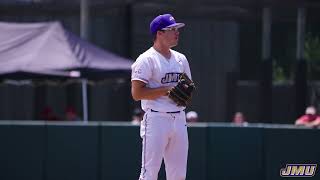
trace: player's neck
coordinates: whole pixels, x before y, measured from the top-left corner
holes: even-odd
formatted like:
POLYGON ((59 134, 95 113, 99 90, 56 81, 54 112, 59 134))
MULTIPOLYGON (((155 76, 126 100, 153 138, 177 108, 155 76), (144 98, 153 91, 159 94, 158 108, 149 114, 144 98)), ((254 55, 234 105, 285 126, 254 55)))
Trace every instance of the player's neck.
POLYGON ((158 52, 163 55, 166 59, 170 59, 171 55, 170 48, 163 45, 159 43, 154 43, 153 48, 158 52))

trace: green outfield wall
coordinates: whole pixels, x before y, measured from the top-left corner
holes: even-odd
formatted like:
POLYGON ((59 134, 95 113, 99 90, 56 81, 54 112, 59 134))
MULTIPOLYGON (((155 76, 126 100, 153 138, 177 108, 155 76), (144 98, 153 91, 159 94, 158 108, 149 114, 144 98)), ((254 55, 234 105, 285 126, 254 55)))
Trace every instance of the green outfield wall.
MULTIPOLYGON (((139 134, 139 127, 125 123, 99 122, 81 123, 54 123, 31 121, 0 121, 0 180, 7 180, 101 180, 129 180, 138 179, 140 169, 141 141, 139 134)), ((320 135, 320 129, 298 128, 293 126, 256 124, 245 127, 234 126, 229 124, 207 123, 196 123, 189 126, 189 151, 187 180, 274 180, 287 179, 280 176, 280 169, 289 164, 320 164, 320 146, 318 142, 320 135)), ((165 174, 163 166, 159 174, 159 180, 165 180, 165 174)), ((318 168, 312 180, 320 177, 318 168)), ((311 179, 301 177, 298 179, 311 179)))

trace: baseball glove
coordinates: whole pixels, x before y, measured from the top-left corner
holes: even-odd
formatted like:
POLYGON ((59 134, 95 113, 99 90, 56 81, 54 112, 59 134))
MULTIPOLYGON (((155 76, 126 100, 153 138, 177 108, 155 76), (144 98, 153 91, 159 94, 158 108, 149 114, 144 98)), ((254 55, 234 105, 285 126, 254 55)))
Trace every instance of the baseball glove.
POLYGON ((193 81, 184 73, 182 73, 179 78, 178 84, 174 87, 168 91, 168 97, 174 101, 178 106, 186 106, 190 104, 191 103, 192 95, 192 94, 195 89, 195 85, 193 81))

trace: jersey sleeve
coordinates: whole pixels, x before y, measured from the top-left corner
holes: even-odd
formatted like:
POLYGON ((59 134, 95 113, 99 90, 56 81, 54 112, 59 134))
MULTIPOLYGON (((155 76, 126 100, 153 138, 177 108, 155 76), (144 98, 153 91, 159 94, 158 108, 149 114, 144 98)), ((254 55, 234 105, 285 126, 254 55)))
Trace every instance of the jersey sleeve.
POLYGON ((190 67, 188 61, 184 55, 183 54, 183 59, 184 59, 183 63, 184 67, 184 71, 188 76, 191 80, 192 78, 190 67))
POLYGON ((143 82, 147 84, 149 83, 149 79, 151 78, 152 72, 152 67, 147 58, 142 58, 140 56, 132 66, 131 68, 132 70, 131 77, 131 81, 134 80, 138 80, 143 82))

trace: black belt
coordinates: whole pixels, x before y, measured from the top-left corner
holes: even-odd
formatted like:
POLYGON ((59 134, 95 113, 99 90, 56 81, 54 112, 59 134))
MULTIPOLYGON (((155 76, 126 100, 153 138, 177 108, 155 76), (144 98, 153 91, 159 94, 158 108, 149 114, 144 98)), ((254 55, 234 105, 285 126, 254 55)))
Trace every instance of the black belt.
MULTIPOLYGON (((168 114, 175 113, 180 113, 182 111, 175 111, 171 112, 163 112, 166 113, 170 113, 168 114)), ((158 111, 151 109, 151 112, 160 112, 158 111)))

